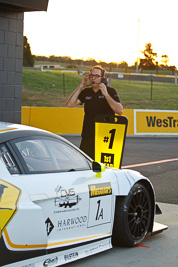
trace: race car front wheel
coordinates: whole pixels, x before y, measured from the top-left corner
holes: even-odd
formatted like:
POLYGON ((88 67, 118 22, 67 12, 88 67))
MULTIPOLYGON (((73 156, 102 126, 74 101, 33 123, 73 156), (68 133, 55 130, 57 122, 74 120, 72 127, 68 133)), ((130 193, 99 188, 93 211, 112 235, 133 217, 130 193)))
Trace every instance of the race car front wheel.
POLYGON ((138 245, 144 238, 148 231, 151 220, 151 201, 149 193, 145 186, 141 184, 137 183, 131 189, 127 197, 117 197, 116 199, 115 216, 113 229, 112 242, 113 246, 123 246, 132 247, 138 245))

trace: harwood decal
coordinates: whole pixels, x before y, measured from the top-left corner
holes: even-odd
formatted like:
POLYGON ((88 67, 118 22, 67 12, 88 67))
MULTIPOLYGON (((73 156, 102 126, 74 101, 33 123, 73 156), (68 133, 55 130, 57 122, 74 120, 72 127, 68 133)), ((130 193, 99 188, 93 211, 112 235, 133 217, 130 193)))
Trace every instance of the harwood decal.
POLYGON ((54 226, 49 217, 48 217, 45 222, 46 226, 47 237, 48 236, 49 236, 54 227, 54 226))
POLYGON ((111 185, 108 181, 108 183, 104 183, 98 184, 89 185, 89 194, 90 198, 101 196, 110 195, 112 194, 112 190, 111 185))

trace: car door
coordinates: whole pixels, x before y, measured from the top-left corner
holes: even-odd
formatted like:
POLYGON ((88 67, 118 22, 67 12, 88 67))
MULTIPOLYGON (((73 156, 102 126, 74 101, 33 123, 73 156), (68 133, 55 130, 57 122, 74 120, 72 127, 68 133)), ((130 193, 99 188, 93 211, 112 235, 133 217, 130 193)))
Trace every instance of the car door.
POLYGON ((72 146, 67 143, 57 139, 43 137, 31 137, 29 138, 22 138, 14 140, 10 143, 23 167, 25 173, 20 175, 15 175, 16 183, 22 186, 27 192, 32 203, 42 211, 43 217, 41 220, 36 222, 38 226, 40 222, 43 228, 45 224, 47 239, 47 247, 52 248, 60 246, 66 246, 78 243, 91 241, 111 235, 112 218, 114 199, 112 193, 112 186, 110 180, 111 172, 102 172, 102 178, 97 178, 95 173, 91 169, 91 162, 85 156, 72 146))

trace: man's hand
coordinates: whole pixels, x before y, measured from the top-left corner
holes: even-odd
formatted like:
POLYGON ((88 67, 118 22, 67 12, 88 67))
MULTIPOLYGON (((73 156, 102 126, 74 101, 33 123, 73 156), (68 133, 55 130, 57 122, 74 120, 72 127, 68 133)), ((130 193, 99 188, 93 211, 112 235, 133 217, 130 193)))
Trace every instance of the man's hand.
POLYGON ((87 73, 83 78, 82 82, 81 83, 81 87, 84 88, 91 85, 91 83, 89 79, 89 75, 87 73))
POLYGON ((90 83, 89 79, 89 75, 85 75, 82 80, 82 81, 78 87, 76 89, 69 97, 66 105, 68 106, 66 107, 75 107, 76 105, 80 105, 81 103, 81 102, 78 98, 80 93, 81 93, 84 88, 92 84, 90 83))
POLYGON ((122 115, 123 111, 123 107, 122 107, 121 103, 115 101, 109 94, 107 90, 107 88, 105 84, 104 83, 100 83, 99 88, 104 96, 105 96, 106 100, 111 108, 114 112, 120 115, 122 115))
POLYGON ((108 94, 107 88, 105 84, 104 83, 100 83, 99 88, 104 96, 107 96, 108 94))

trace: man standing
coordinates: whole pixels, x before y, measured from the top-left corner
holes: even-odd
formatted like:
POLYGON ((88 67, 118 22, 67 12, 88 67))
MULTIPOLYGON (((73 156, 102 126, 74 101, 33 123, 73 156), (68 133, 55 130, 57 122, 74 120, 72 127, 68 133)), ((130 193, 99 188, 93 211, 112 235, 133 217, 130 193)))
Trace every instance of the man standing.
POLYGON ((114 116, 115 114, 122 115, 123 109, 122 105, 121 105, 119 97, 115 89, 107 86, 101 81, 105 76, 105 70, 101 66, 97 65, 92 67, 89 74, 85 75, 80 85, 76 89, 70 96, 67 102, 67 107, 75 107, 76 105, 80 105, 84 103, 84 109, 85 113, 82 132, 82 140, 80 145, 80 149, 82 150, 94 160, 95 152, 95 119, 97 115, 110 115, 114 116))

